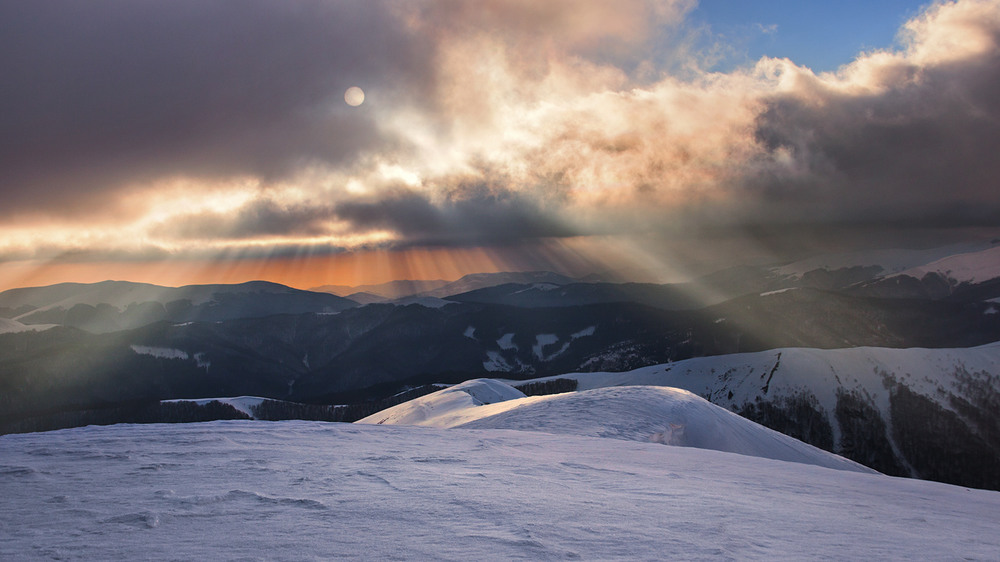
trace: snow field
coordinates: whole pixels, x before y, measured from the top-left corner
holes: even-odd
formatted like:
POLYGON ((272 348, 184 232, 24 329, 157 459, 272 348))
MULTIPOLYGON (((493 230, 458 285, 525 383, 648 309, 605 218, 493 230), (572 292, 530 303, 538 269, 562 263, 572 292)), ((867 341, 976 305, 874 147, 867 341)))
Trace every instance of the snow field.
POLYGON ((1000 550, 1000 493, 966 489, 929 482, 842 471, 700 449, 588 437, 502 430, 471 430, 291 422, 242 422, 96 427, 0 437, 0 496, 5 500, 0 515, 0 559, 193 559, 290 560, 329 559, 602 559, 994 559, 1000 550))

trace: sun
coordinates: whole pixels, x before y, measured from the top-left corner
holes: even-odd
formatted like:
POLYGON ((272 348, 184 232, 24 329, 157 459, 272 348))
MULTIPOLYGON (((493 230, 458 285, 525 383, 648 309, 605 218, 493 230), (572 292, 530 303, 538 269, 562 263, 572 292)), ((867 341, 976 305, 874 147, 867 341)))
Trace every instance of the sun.
POLYGON ((346 103, 351 106, 355 107, 361 105, 365 99, 365 93, 360 87, 352 86, 345 91, 344 98, 346 103))

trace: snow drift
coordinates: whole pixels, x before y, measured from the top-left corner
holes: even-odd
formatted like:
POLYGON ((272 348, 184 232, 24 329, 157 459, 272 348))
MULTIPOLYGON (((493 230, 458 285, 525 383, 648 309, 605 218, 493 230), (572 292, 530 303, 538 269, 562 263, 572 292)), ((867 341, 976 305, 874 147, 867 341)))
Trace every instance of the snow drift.
POLYGON ((694 394, 680 389, 645 386, 610 388, 545 396, 526 397, 515 389, 499 381, 488 379, 476 379, 396 406, 362 419, 358 423, 417 425, 444 428, 509 429, 610 438, 707 449, 846 470, 875 472, 856 463, 761 426, 712 404, 694 394))

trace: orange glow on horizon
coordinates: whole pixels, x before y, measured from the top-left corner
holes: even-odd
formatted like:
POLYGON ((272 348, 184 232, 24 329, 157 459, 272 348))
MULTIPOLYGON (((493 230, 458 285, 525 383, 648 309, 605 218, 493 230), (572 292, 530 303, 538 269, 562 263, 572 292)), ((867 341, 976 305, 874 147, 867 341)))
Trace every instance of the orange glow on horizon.
POLYGON ((566 241, 551 241, 526 248, 415 248, 403 250, 378 250, 316 255, 305 252, 300 256, 288 257, 205 260, 179 259, 158 261, 72 262, 0 262, 0 290, 22 287, 43 286, 66 282, 93 283, 108 280, 120 280, 168 286, 239 283, 256 280, 266 280, 302 289, 307 289, 324 285, 349 285, 375 284, 404 279, 423 280, 439 279, 454 280, 467 274, 548 269, 570 275, 585 275, 608 265, 592 258, 595 253, 580 249, 587 245, 566 241))

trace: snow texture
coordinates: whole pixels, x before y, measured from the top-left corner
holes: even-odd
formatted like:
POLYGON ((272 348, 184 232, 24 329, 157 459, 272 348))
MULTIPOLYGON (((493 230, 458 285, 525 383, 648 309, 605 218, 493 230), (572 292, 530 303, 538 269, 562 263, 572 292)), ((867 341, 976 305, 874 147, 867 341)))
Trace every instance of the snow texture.
POLYGON ((796 289, 794 288, 783 288, 785 289, 780 289, 761 293, 758 295, 762 297, 775 295, 785 293, 796 289))
POLYGON ((129 347, 137 354, 142 355, 147 355, 158 358, 167 359, 178 359, 185 360, 189 359, 189 354, 182 350, 169 348, 139 345, 134 344, 129 347))
POLYGON ((534 355, 541 361, 550 361, 565 352, 569 347, 571 342, 579 337, 588 335, 592 335, 593 331, 592 327, 583 330, 572 335, 570 341, 564 342, 560 348, 546 355, 544 351, 546 347, 555 344, 559 342, 559 337, 554 334, 541 334, 536 336, 536 341, 532 348, 534 355))
POLYGON ((524 398, 524 394, 507 384, 493 379, 473 379, 381 411, 360 420, 356 423, 369 424, 410 425, 425 425, 441 427, 449 427, 477 419, 480 414, 466 410, 480 406, 524 398))
POLYGON ((17 333, 29 331, 44 331, 57 325, 54 324, 37 324, 27 325, 13 319, 5 318, 0 318, 0 334, 11 333, 17 333))
POLYGON ((254 419, 256 419, 252 409, 269 399, 260 397, 248 396, 240 396, 238 397, 212 398, 192 399, 183 399, 167 400, 161 401, 166 403, 177 402, 192 402, 197 403, 200 407, 214 401, 226 404, 254 419))
POLYGON ((541 334, 536 336, 536 343, 532 347, 534 355, 541 361, 547 360, 547 358, 544 354, 544 348, 549 345, 557 343, 560 339, 554 334, 541 334))
POLYGON ((937 273, 958 283, 965 283, 976 284, 1000 277, 1000 245, 985 250, 954 255, 917 267, 904 271, 900 275, 907 275, 920 279, 928 273, 937 273))
POLYGON ((772 400, 797 396, 805 392, 813 395, 833 426, 835 442, 840 442, 839 429, 833 418, 839 391, 855 392, 869 398, 885 420, 891 418, 886 377, 904 382, 911 391, 926 397, 945 409, 955 411, 949 395, 963 395, 959 374, 1000 374, 1000 342, 972 348, 930 349, 917 348, 903 349, 866 347, 826 350, 807 348, 786 348, 759 352, 697 358, 642 368, 627 372, 577 373, 534 379, 540 381, 568 377, 579 381, 578 390, 630 385, 653 385, 685 389, 727 409, 740 407, 765 397, 772 400))
POLYGON ((905 249, 885 249, 833 254, 809 258, 774 269, 777 274, 798 278, 809 271, 819 269, 833 270, 858 266, 880 266, 882 275, 895 274, 930 264, 957 254, 970 254, 993 248, 992 242, 975 242, 921 250, 905 249))
POLYGON ((1000 549, 1000 493, 683 447, 537 432, 393 427, 304 422, 229 421, 193 424, 93 427, 0 437, 0 559, 125 560, 498 560, 830 559, 863 560, 995 559, 1000 549))
POLYGON ((493 379, 477 379, 454 386, 381 411, 358 422, 365 423, 417 425, 444 428, 471 428, 510 429, 611 438, 710 449, 845 470, 874 472, 859 464, 764 427, 710 403, 687 391, 671 388, 644 386, 599 389, 553 395, 527 397, 512 387, 493 379))
POLYGON ((211 364, 210 360, 207 359, 207 355, 204 352, 194 353, 194 357, 197 367, 206 369, 206 371, 210 368, 211 364))
POLYGON ((513 370, 509 363, 497 352, 489 350, 490 351, 486 351, 487 356, 487 360, 483 362, 484 369, 489 372, 510 372, 513 370))
POLYGON ((518 346, 513 342, 513 338, 515 337, 515 333, 507 333, 500 337, 496 342, 499 347, 504 350, 518 350, 518 346))

